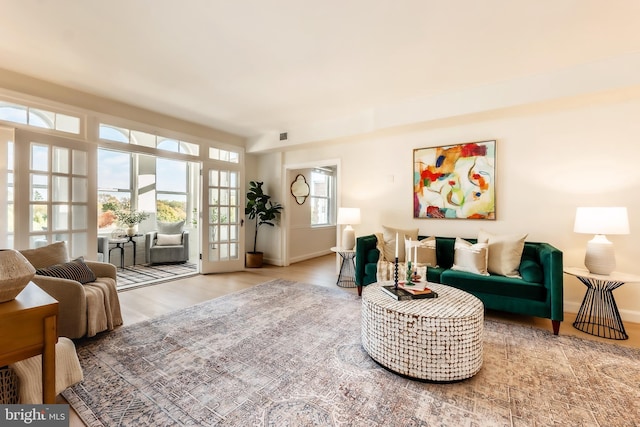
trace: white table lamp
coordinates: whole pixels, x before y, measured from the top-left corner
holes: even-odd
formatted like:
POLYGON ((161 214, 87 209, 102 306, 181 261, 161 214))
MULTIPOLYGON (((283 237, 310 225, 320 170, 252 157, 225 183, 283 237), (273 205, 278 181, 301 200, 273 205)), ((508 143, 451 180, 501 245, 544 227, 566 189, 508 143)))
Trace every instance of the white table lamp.
POLYGON ((354 249, 355 245, 355 233, 351 225, 358 224, 360 223, 360 208, 348 208, 340 207, 338 211, 337 223, 341 225, 346 225, 343 231, 341 247, 344 249, 354 249))
POLYGON ((575 233, 595 234, 594 238, 587 243, 585 258, 585 265, 592 274, 608 275, 615 269, 616 265, 614 249, 613 244, 606 238, 605 234, 630 234, 628 216, 626 207, 577 207, 574 228, 575 233))

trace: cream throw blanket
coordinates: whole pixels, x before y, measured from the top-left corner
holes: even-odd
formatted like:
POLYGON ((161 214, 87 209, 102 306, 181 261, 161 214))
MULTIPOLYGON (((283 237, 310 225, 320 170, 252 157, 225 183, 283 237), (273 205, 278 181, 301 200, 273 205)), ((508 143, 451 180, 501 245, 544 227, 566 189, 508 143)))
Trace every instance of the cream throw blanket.
MULTIPOLYGON (((42 404, 42 356, 38 355, 15 363, 9 366, 17 375, 19 382, 19 404, 42 404)), ((74 343, 69 339, 64 337, 60 337, 56 346, 55 352, 56 368, 56 382, 55 389, 56 395, 60 393, 67 388, 78 383, 83 380, 83 373, 77 355, 74 343)))

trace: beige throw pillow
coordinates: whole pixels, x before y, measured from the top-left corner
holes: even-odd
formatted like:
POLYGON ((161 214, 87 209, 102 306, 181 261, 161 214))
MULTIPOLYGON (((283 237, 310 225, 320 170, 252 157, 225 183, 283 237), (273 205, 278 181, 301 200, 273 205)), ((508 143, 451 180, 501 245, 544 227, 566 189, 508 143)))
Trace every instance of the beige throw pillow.
POLYGON ((54 265, 66 263, 70 261, 68 254, 66 243, 65 241, 60 241, 38 248, 18 251, 37 269, 48 267, 54 265))
POLYGON ((398 242, 398 262, 405 262, 405 245, 402 243, 407 239, 417 240, 418 236, 418 229, 400 229, 389 227, 383 225, 384 254, 385 260, 393 262, 395 259, 396 237, 397 234, 398 242))
POLYGON ((494 274, 520 278, 519 267, 524 247, 525 240, 528 234, 495 235, 480 229, 478 236, 478 243, 487 243, 489 248, 488 263, 488 271, 494 274))
POLYGON ((437 267, 436 246, 436 239, 434 235, 430 237, 426 238, 419 241, 418 244, 411 254, 411 258, 415 263, 417 254, 417 263, 423 265, 431 267, 437 267))
POLYGON ((454 247, 454 263, 451 269, 461 271, 487 276, 490 274, 487 269, 488 257, 488 243, 480 243, 472 244, 469 242, 460 238, 457 238, 454 247))

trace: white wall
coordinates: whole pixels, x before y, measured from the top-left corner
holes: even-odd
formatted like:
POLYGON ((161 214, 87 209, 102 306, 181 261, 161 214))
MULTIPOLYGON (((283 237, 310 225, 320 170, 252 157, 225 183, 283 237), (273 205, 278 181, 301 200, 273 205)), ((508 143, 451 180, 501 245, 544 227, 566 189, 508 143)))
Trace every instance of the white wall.
MULTIPOLYGON (((615 244, 619 271, 640 275, 640 247, 633 239, 640 234, 640 146, 637 141, 640 135, 640 95, 609 96, 595 102, 593 96, 587 101, 578 99, 551 102, 448 119, 330 143, 317 143, 304 148, 284 152, 284 163, 302 163, 327 158, 340 158, 342 163, 340 185, 341 205, 360 206, 363 223, 354 227, 358 236, 380 230, 382 224, 401 227, 418 227, 423 235, 474 237, 480 228, 497 233, 527 232, 528 240, 548 242, 564 251, 564 266, 582 266, 586 243, 592 236, 572 233, 576 206, 628 206, 632 235, 608 237, 615 244), (466 220, 412 219, 412 149, 488 139, 497 139, 497 217, 496 221, 466 220)), ((640 284, 629 283, 614 292, 623 320, 640 321, 640 284)), ((565 276, 565 311, 576 312, 584 295, 585 287, 573 277, 565 276)), ((257 159, 259 163, 270 162, 271 154, 257 159)))
MULTIPOLYGON (((311 227, 311 204, 308 198, 302 205, 298 204, 290 193, 286 198, 288 217, 288 254, 289 262, 293 263, 330 253, 329 247, 336 246, 336 226, 316 227, 311 227)), ((292 183, 296 178, 298 174, 303 175, 309 184, 311 181, 311 168, 303 169, 287 169, 286 174, 286 183, 292 183)))

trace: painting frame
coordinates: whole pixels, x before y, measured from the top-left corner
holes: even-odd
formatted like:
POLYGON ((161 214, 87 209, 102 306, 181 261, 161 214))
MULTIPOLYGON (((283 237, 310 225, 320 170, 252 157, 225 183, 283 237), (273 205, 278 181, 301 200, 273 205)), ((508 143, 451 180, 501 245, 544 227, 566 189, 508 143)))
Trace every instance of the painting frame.
POLYGON ((496 140, 479 141, 414 149, 413 154, 413 218, 418 219, 473 219, 496 220, 496 140))

